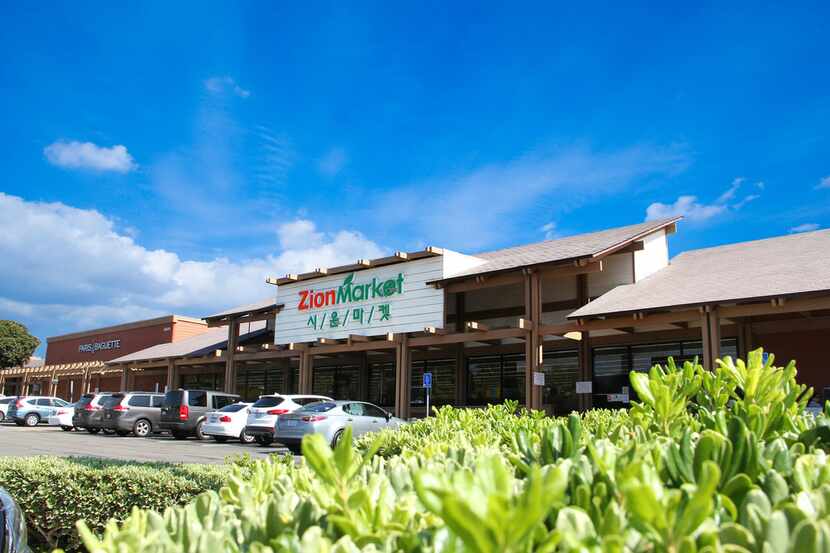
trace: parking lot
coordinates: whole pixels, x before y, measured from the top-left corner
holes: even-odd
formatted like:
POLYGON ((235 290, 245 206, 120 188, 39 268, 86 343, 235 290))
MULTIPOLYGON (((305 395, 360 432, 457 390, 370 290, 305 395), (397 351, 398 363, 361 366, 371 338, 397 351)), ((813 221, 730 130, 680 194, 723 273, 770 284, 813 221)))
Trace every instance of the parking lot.
POLYGON ((220 444, 210 440, 176 440, 167 435, 158 435, 152 438, 120 437, 116 435, 92 434, 77 431, 65 432, 57 427, 40 426, 33 428, 21 427, 4 422, 0 427, 0 456, 32 456, 36 455, 73 456, 90 456, 125 460, 194 463, 221 463, 229 456, 247 453, 256 458, 263 458, 272 453, 283 454, 289 451, 279 446, 242 445, 236 441, 220 444))

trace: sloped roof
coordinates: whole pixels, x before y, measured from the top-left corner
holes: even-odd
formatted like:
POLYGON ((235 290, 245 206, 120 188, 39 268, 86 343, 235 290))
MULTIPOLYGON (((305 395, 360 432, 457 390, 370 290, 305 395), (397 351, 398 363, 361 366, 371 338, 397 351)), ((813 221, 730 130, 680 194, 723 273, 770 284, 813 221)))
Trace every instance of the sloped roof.
POLYGON ((271 297, 249 304, 235 307, 203 318, 207 321, 221 319, 226 317, 240 315, 244 314, 262 312, 281 307, 276 304, 275 297, 271 297))
POLYGON ((583 318, 625 313, 718 303, 731 303, 813 292, 830 291, 830 230, 823 230, 684 252, 672 259, 669 265, 637 283, 617 287, 570 314, 568 318, 583 318))
MULTIPOLYGON (((174 357, 197 356, 206 355, 215 350, 227 348, 228 327, 217 327, 195 336, 173 342, 160 344, 134 352, 107 362, 107 364, 113 364, 153 360, 174 357)), ((265 331, 266 321, 246 323, 249 328, 246 332, 240 331, 239 343, 265 331)))
POLYGON ((475 257, 486 260, 485 263, 441 281, 446 282, 480 275, 529 266, 598 257, 658 230, 676 223, 682 217, 673 217, 595 232, 576 235, 488 252, 471 254, 475 257))

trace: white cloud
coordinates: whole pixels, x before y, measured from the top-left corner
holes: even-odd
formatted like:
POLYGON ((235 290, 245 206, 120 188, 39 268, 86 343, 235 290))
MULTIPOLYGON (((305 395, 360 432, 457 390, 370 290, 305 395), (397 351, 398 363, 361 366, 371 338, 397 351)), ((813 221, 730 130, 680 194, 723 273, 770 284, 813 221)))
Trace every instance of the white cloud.
POLYGON ((546 154, 531 154, 503 164, 490 164, 460 174, 393 188, 390 192, 380 195, 370 207, 374 222, 387 232, 404 225, 408 234, 425 243, 433 242, 448 247, 470 251, 504 242, 506 237, 523 231, 524 222, 535 216, 548 218, 554 212, 570 210, 597 197, 617 192, 637 181, 651 177, 673 175, 685 169, 689 162, 687 154, 680 149, 639 146, 611 152, 600 153, 581 148, 574 148, 546 154))
POLYGON ((50 163, 57 166, 70 169, 88 169, 98 171, 109 171, 121 173, 126 173, 135 169, 137 165, 125 146, 117 145, 110 147, 102 147, 90 142, 64 141, 59 140, 44 148, 44 155, 50 163))
POLYGON ((675 202, 671 204, 667 204, 655 202, 648 206, 646 212, 646 220, 653 220, 679 216, 683 216, 689 221, 693 222, 698 221, 704 221, 721 214, 727 210, 727 206, 715 204, 708 205, 699 203, 696 196, 690 195, 684 195, 677 198, 675 202))
POLYGON ((818 189, 830 188, 830 175, 829 175, 820 179, 819 184, 815 187, 818 189))
POLYGON ((549 222, 538 229, 543 232, 546 240, 551 240, 556 238, 559 236, 559 232, 557 230, 555 222, 549 222))
POLYGON ((816 223, 806 223, 799 225, 795 226, 789 229, 790 233, 797 233, 814 231, 819 229, 820 225, 816 223))
POLYGON ((204 83, 205 88, 210 92, 214 94, 222 94, 226 92, 230 92, 241 98, 246 98, 250 96, 250 91, 245 89, 238 85, 234 78, 228 76, 215 76, 205 80, 204 83))
MULTIPOLYGON (((701 203, 696 195, 681 195, 674 202, 669 204, 658 202, 654 202, 646 208, 646 220, 652 220, 679 216, 683 216, 688 222, 703 222, 724 214, 738 211, 754 200, 760 198, 760 194, 749 194, 734 203, 729 203, 735 198, 740 187, 745 180, 745 177, 736 177, 729 187, 711 204, 701 203)), ((763 182, 756 183, 757 189, 763 189, 763 182)))
POLYGON ((3 277, 0 281, 0 317, 9 316, 62 332, 175 312, 198 316, 261 299, 273 293, 273 288, 263 283, 266 277, 306 271, 319 266, 332 266, 384 255, 380 247, 359 233, 351 231, 322 232, 309 220, 290 221, 278 226, 275 238, 280 247, 276 254, 238 260, 222 257, 206 260, 187 260, 170 251, 146 248, 118 229, 112 220, 95 210, 82 210, 60 203, 29 202, 18 197, 0 193, 0 257, 4 260, 3 277))
POLYGON ((320 173, 328 177, 333 177, 340 173, 340 172, 347 163, 347 157, 344 150, 341 148, 335 147, 328 151, 318 162, 318 169, 320 173))

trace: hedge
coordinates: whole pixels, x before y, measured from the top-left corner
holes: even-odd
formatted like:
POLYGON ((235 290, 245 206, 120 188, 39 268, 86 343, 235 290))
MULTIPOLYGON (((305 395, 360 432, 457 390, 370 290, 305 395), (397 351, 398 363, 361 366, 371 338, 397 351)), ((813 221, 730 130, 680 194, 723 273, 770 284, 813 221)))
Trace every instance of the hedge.
POLYGON ((804 411, 812 391, 797 383, 795 366, 777 367, 758 350, 746 360, 721 359, 713 372, 693 363, 653 367, 649 373, 633 373, 630 381, 640 400, 627 411, 599 411, 557 419, 517 410, 515 403, 478 410, 440 409, 436 417, 351 443, 349 431, 333 451, 320 436, 309 436, 303 441, 304 464, 263 460, 250 464, 247 473, 238 467, 219 492, 208 491, 184 507, 169 508, 163 513, 138 509, 123 522, 110 521, 101 537, 82 521, 78 529, 87 548, 96 553, 183 552, 402 552, 421 553, 572 552, 771 553, 830 552, 830 405, 817 417, 804 411))
POLYGON ((219 490, 227 481, 232 470, 226 465, 178 465, 158 463, 134 463, 93 458, 60 458, 40 456, 27 458, 0 458, 0 483, 19 504, 26 517, 30 542, 34 547, 47 548, 63 547, 67 550, 77 550, 81 546, 76 529, 76 521, 82 519, 93 532, 101 532, 109 518, 124 519, 136 508, 164 511, 168 506, 185 504, 206 490, 219 490))

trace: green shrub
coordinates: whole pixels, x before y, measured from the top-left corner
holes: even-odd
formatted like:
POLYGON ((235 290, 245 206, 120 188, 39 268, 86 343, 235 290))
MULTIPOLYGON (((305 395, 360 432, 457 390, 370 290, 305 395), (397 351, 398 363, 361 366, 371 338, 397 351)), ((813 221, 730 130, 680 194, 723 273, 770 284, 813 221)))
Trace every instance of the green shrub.
POLYGON ((169 506, 185 504, 206 490, 217 490, 226 483, 231 472, 228 466, 194 465, 175 465, 155 463, 132 463, 91 458, 75 458, 34 457, 30 458, 0 458, 0 486, 6 489, 19 504, 26 517, 31 542, 35 545, 65 548, 72 551, 81 547, 75 523, 82 518, 92 531, 101 532, 109 518, 122 519, 127 517, 135 507, 162 511, 169 506))
POLYGON ((810 391, 797 384, 795 366, 776 367, 758 351, 736 363, 726 357, 711 374, 695 363, 673 364, 631 378, 641 400, 628 411, 597 411, 560 419, 518 410, 514 403, 480 410, 441 409, 435 417, 352 444, 348 433, 333 451, 320 436, 308 436, 303 443, 304 464, 271 459, 235 467, 226 485, 217 492, 206 492, 184 507, 168 508, 163 514, 139 509, 121 523, 112 520, 100 537, 83 522, 78 527, 85 545, 93 552, 377 552, 570 552, 773 553, 830 552, 830 407, 817 417, 803 413, 810 391))

